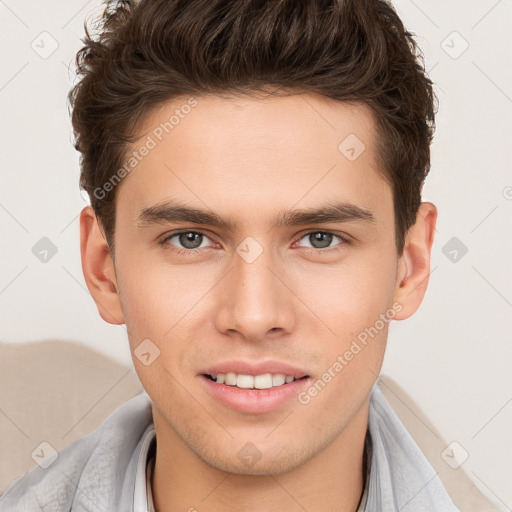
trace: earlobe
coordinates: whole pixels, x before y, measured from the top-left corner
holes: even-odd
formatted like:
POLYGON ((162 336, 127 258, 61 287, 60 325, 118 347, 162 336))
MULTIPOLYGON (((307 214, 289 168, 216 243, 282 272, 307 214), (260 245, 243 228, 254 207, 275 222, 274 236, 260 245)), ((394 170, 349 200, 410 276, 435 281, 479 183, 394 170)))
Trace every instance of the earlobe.
POLYGON ((417 311, 425 294, 429 280, 431 252, 434 237, 437 218, 437 209, 432 203, 422 202, 419 208, 415 224, 409 230, 406 236, 404 249, 398 263, 394 300, 402 305, 401 311, 394 316, 397 321, 408 318, 417 311))
POLYGON ((124 319, 118 293, 118 289, 113 262, 109 247, 102 231, 100 225, 92 207, 86 206, 80 214, 80 242, 82 269, 87 286, 97 306, 100 316, 107 322, 113 324, 124 324, 124 319))

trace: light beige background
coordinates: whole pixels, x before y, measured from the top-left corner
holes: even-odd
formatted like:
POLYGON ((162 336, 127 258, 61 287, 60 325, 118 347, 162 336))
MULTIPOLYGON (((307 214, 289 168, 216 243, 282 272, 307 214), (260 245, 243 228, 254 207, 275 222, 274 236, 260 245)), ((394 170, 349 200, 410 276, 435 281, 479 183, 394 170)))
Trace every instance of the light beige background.
MULTIPOLYGON (((511 169, 512 99, 511 34, 512 2, 508 0, 400 0, 393 2, 408 29, 417 35, 440 101, 437 135, 432 150, 432 168, 423 197, 439 206, 439 221, 429 288, 424 304, 412 319, 392 324, 383 373, 391 376, 419 405, 447 441, 457 441, 470 454, 463 466, 478 487, 504 510, 512 509, 512 437, 511 334, 512 320, 512 229, 512 176, 511 169), (468 248, 465 255, 457 248, 457 261, 453 263, 453 236, 468 248)), ((86 203, 78 189, 78 156, 73 148, 65 97, 74 79, 72 63, 82 37, 84 17, 100 13, 98 0, 45 0, 0 0, 0 168, 0 341, 20 343, 49 339, 76 340, 125 364, 131 364, 125 328, 103 323, 81 276, 77 215, 86 203), (49 237, 58 251, 46 264, 37 259, 31 249, 43 237, 49 237)))

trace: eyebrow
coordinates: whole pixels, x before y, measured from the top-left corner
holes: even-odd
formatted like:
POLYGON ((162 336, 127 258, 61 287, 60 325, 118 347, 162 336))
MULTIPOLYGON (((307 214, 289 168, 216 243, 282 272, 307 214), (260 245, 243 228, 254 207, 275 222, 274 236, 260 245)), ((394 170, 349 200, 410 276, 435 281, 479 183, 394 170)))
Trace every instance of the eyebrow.
MULTIPOLYGON (((317 208, 310 207, 305 209, 280 211, 273 219, 273 228, 285 226, 296 226, 305 224, 340 223, 354 221, 361 221, 374 224, 376 220, 371 211, 351 203, 337 202, 327 204, 317 208)), ((149 225, 170 222, 184 222, 207 225, 229 231, 234 231, 239 228, 239 223, 233 220, 223 218, 214 212, 187 206, 174 201, 165 201, 165 202, 144 208, 140 212, 137 219, 137 226, 141 228, 149 225)))

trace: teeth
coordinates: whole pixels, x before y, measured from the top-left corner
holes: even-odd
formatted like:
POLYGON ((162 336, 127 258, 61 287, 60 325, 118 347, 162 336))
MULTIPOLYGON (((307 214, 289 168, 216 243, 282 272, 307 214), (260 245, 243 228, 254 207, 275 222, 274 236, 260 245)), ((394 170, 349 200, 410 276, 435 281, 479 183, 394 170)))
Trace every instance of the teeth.
POLYGON ((244 389, 268 389, 274 387, 280 386, 286 383, 291 383, 296 379, 292 376, 287 376, 283 374, 270 374, 270 373, 254 376, 243 374, 238 374, 231 372, 224 374, 219 373, 219 374, 211 376, 214 381, 231 386, 235 386, 244 389))
POLYGON ((224 384, 232 386, 236 386, 237 382, 237 374, 229 372, 226 374, 225 375, 225 379, 224 384))
POLYGON ((236 386, 240 388, 246 389, 250 389, 254 388, 254 377, 249 375, 239 374, 238 374, 236 382, 236 386))
POLYGON ((286 376, 282 374, 276 374, 272 376, 272 384, 273 386, 277 386, 285 384, 286 380, 286 376))

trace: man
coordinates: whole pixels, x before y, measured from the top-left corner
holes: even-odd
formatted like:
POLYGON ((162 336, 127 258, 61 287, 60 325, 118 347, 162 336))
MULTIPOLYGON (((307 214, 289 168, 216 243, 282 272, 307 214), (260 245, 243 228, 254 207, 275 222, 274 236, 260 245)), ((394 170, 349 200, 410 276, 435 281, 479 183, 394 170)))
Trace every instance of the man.
POLYGON ((80 216, 82 264, 85 280, 104 321, 126 325, 135 368, 145 391, 116 410, 96 431, 65 448, 48 470, 38 467, 11 484, 0 500, 0 510, 183 511, 458 511, 437 475, 383 397, 376 383, 384 356, 389 322, 408 318, 419 308, 427 288, 437 212, 433 204, 421 201, 421 188, 429 170, 435 98, 417 47, 390 4, 382 0, 282 1, 143 1, 108 3, 97 36, 87 36, 77 58, 80 81, 70 93, 76 147, 81 153, 81 184, 92 200, 80 216))

